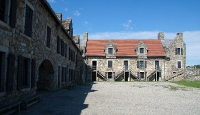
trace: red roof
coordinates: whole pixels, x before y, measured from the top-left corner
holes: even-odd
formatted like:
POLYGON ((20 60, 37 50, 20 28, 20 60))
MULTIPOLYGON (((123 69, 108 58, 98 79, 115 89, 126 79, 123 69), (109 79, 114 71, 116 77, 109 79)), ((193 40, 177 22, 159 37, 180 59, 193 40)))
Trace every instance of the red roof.
MULTIPOLYGON (((112 41, 116 46, 118 50, 116 53, 116 56, 137 56, 135 49, 135 46, 141 41, 145 42, 144 43, 148 48, 147 56, 165 56, 164 50, 162 45, 160 41, 161 40, 112 40, 112 41)), ((104 50, 104 46, 110 41, 108 40, 88 40, 86 48, 86 56, 106 56, 104 50)))

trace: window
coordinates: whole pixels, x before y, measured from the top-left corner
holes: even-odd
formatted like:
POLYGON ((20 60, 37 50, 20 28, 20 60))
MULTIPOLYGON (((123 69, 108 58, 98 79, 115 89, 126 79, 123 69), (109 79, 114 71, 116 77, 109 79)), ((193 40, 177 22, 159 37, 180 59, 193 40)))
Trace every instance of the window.
POLYGON ((61 40, 59 36, 57 36, 57 53, 60 54, 61 48, 61 40))
POLYGON ((19 91, 21 88, 29 87, 30 83, 30 77, 31 73, 30 64, 30 59, 28 58, 26 58, 22 56, 18 56, 18 70, 17 83, 17 87, 19 91))
POLYGON ((147 62, 143 60, 139 60, 138 62, 137 60, 137 68, 146 68, 147 66, 147 62))
POLYGON ((65 41, 61 40, 61 55, 64 56, 64 42, 65 41))
POLYGON ((183 55, 183 48, 176 48, 175 51, 175 55, 183 55))
POLYGON ((108 72, 108 78, 112 78, 112 72, 108 72))
POLYGON ((92 70, 96 70, 97 65, 97 61, 92 61, 92 70))
POLYGON ((113 54, 113 48, 108 48, 108 54, 113 54))
POLYGON ((30 79, 29 81, 30 75, 30 59, 26 58, 24 58, 24 64, 23 71, 24 69, 23 73, 24 75, 22 77, 23 83, 22 81, 23 86, 26 86, 24 87, 29 86, 29 83, 30 79))
POLYGON ((108 61, 108 68, 112 68, 112 61, 108 61))
POLYGON ((25 31, 24 32, 27 36, 32 37, 32 24, 33 10, 27 5, 26 4, 26 8, 25 21, 25 31))
POLYGON ((15 62, 15 55, 13 54, 9 54, 8 59, 8 63, 7 76, 7 80, 6 89, 8 92, 13 91, 14 80, 14 76, 15 62))
POLYGON ((47 28, 47 40, 46 45, 49 49, 50 48, 50 44, 51 34, 51 29, 48 25, 47 28))
POLYGON ((140 54, 144 54, 144 48, 140 48, 140 54))
POLYGON ((137 72, 137 76, 141 79, 145 79, 145 78, 147 74, 147 72, 137 72))
POLYGON ((4 87, 6 86, 4 86, 5 82, 4 79, 5 81, 5 53, 4 52, 0 52, 0 92, 3 92, 4 91, 4 87))
POLYGON ((75 54, 75 53, 70 47, 69 49, 69 60, 72 60, 70 61, 75 62, 75 57, 76 59, 75 54))
POLYGON ((12 27, 15 27, 16 19, 16 14, 17 4, 17 0, 0 0, 0 20, 8 24, 12 27))
POLYGON ((126 61, 128 60, 124 61, 124 69, 127 70, 128 70, 128 61, 126 61))
POLYGON ((177 61, 177 68, 182 68, 182 66, 181 61, 177 61))
POLYGON ((66 68, 62 67, 62 82, 65 82, 65 76, 66 74, 65 69, 66 68))

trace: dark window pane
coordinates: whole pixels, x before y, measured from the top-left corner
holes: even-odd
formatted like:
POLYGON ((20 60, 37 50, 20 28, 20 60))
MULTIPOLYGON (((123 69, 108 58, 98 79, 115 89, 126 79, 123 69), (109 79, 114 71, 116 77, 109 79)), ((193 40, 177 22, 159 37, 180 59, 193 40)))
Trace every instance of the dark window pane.
POLYGON ((108 68, 112 68, 112 61, 108 61, 108 68))
POLYGON ((140 48, 140 53, 144 53, 144 48, 140 48))
POLYGON ((178 68, 181 68, 181 61, 178 61, 178 68))
POLYGON ((6 3, 5 5, 5 0, 0 0, 0 19, 1 21, 5 21, 5 9, 6 3))
POLYGON ((32 20, 33 10, 27 5, 26 6, 25 22, 25 34, 30 37, 32 36, 32 20))
POLYGON ((113 54, 113 48, 108 48, 108 54, 113 54))

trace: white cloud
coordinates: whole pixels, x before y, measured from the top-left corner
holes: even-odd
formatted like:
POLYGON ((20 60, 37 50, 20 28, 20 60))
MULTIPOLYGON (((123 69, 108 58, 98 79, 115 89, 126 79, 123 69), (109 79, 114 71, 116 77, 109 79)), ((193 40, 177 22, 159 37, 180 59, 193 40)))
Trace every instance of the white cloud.
POLYGON ((72 13, 76 16, 80 16, 80 12, 79 11, 75 11, 72 13))
POLYGON ((63 9, 67 12, 68 10, 68 8, 63 9))
POLYGON ((89 30, 93 30, 91 28, 91 23, 90 23, 87 21, 86 21, 82 24, 87 28, 88 32, 89 30))
MULTIPOLYGON (((200 30, 198 31, 187 31, 183 32, 183 37, 184 41, 186 44, 186 55, 187 65, 193 65, 200 64, 200 52, 199 54, 200 46, 200 30)), ((159 31, 149 31, 131 32, 127 32, 124 31, 120 32, 111 32, 93 33, 89 34, 89 39, 157 39, 157 34, 158 36, 159 31)), ((176 33, 172 32, 166 32, 165 35, 165 39, 174 39, 176 37, 176 33)))
POLYGON ((122 25, 124 28, 132 30, 133 29, 132 26, 132 20, 128 20, 127 22, 122 24, 122 25))
POLYGON ((48 2, 49 2, 53 3, 57 1, 55 0, 48 0, 48 2))

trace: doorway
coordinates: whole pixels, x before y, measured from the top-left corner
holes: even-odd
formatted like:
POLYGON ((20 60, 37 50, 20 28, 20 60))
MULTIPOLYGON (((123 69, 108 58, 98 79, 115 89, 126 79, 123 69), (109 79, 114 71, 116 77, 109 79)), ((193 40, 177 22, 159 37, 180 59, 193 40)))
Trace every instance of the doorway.
POLYGON ((96 72, 92 72, 92 81, 96 81, 96 72))
POLYGON ((125 72, 125 81, 128 81, 129 76, 129 72, 125 72))

